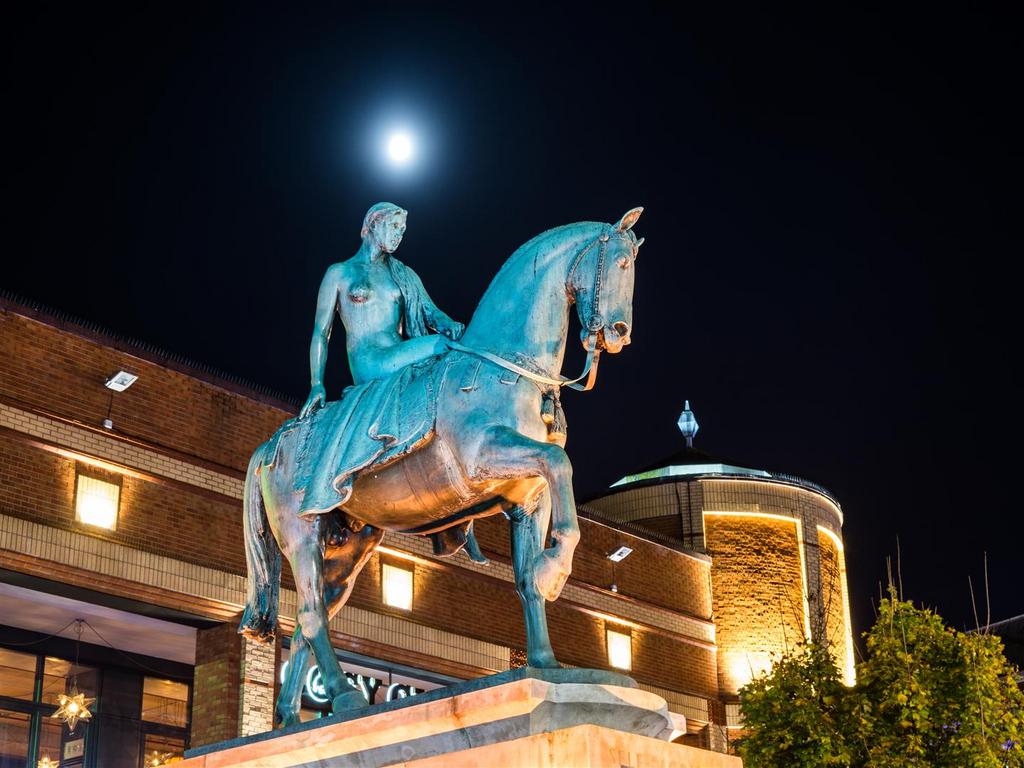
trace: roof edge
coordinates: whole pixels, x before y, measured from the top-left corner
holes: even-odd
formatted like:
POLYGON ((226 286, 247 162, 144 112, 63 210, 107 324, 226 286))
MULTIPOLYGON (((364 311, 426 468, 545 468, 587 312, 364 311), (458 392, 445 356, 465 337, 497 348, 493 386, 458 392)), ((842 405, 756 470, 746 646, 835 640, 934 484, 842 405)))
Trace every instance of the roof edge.
POLYGON ((54 308, 6 289, 0 288, 0 309, 78 336, 206 383, 290 413, 296 413, 301 402, 286 393, 221 370, 158 346, 112 330, 101 324, 54 308))
POLYGON ((588 501, 632 488, 691 479, 713 479, 720 478, 757 480, 796 487, 813 492, 824 497, 836 507, 842 519, 842 507, 837 497, 830 490, 815 482, 793 475, 722 464, 708 464, 706 465, 676 465, 624 477, 610 486, 607 492, 591 497, 588 501))

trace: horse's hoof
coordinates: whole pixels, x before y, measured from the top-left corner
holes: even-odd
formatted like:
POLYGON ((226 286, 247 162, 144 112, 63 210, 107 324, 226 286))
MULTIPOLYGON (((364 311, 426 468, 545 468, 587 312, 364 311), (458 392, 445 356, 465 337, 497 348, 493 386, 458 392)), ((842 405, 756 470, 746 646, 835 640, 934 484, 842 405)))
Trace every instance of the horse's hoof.
POLYGON ((354 689, 344 692, 335 697, 332 701, 332 709, 334 713, 364 708, 368 706, 367 700, 361 691, 357 689, 354 689))
POLYGON ((529 667, 540 669, 561 669, 562 666, 556 659, 553 652, 544 652, 534 656, 528 655, 527 663, 529 667))
POLYGON ((540 595, 547 601, 555 601, 559 596, 569 576, 569 571, 563 569, 558 561, 542 554, 540 563, 535 572, 535 585, 540 595))

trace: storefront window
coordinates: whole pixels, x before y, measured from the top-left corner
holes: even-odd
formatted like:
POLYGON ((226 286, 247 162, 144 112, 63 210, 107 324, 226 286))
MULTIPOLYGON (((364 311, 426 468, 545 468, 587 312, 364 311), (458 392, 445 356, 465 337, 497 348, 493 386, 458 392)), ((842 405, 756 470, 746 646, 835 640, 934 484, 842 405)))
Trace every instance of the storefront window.
POLYGON ((0 696, 21 700, 32 701, 35 693, 35 685, 37 658, 34 654, 28 654, 0 648, 0 696))
POLYGON ((0 768, 28 768, 28 759, 31 715, 25 713, 0 708, 0 768))
POLYGON ((96 669, 80 665, 76 667, 71 661, 49 656, 45 658, 42 685, 42 694, 40 700, 44 703, 55 703, 59 695, 68 692, 73 682, 77 682, 78 690, 91 698, 97 697, 98 677, 96 669))
POLYGON ((40 719, 40 730, 38 755, 40 761, 47 756, 56 764, 60 762, 62 753, 63 724, 58 720, 45 717, 40 719))
POLYGON ((188 737, 190 687, 188 683, 140 675, 121 667, 107 675, 102 667, 77 665, 65 658, 29 653, 0 647, 0 768, 36 768, 39 764, 92 766, 99 768, 123 764, 110 762, 110 755, 130 754, 128 766, 137 759, 139 766, 154 768, 182 760, 188 737), (72 687, 95 701, 89 705, 93 718, 78 723, 73 733, 60 719, 53 718, 59 695, 69 693, 72 687), (100 699, 101 687, 103 699, 118 711, 105 713, 100 699))
POLYGON ((184 728, 188 723, 188 699, 189 691, 188 686, 184 683, 150 677, 146 677, 144 682, 141 720, 149 722, 184 728))
POLYGON ((161 766, 170 765, 182 761, 184 757, 185 742, 183 738, 147 733, 144 739, 143 755, 140 764, 140 768, 157 768, 161 766))

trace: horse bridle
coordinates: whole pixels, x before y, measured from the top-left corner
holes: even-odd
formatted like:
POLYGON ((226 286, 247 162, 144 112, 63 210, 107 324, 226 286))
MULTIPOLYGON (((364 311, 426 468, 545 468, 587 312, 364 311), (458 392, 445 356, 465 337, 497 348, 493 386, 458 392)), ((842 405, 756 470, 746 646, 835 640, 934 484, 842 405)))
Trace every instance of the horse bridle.
MULTIPOLYGON (((584 367, 580 375, 572 379, 564 377, 554 378, 533 372, 498 355, 486 351, 467 347, 453 340, 446 342, 449 348, 480 357, 539 384, 556 387, 568 387, 577 391, 588 391, 593 388, 596 382, 599 360, 601 351, 598 346, 598 336, 604 324, 604 319, 600 312, 602 288, 607 245, 612 235, 608 232, 604 232, 582 249, 574 258, 567 275, 565 283, 566 292, 574 301, 578 301, 573 285, 576 270, 582 261, 595 245, 599 245, 599 253, 593 291, 593 300, 586 323, 588 333, 587 346, 587 356, 584 367), (583 384, 579 384, 584 378, 588 380, 583 384)), ((615 233, 620 233, 612 227, 615 233)))

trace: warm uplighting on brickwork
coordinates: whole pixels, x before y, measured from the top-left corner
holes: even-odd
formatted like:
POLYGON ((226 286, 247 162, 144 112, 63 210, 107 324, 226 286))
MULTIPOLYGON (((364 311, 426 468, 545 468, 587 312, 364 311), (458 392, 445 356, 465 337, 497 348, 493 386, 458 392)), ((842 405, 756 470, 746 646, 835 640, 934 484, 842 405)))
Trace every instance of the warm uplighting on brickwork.
MULTIPOLYGON (((806 562, 804 537, 802 521, 796 517, 764 512, 744 511, 705 510, 702 517, 713 516, 731 518, 749 518, 769 520, 792 524, 795 526, 797 550, 800 568, 801 605, 804 636, 806 641, 810 641, 812 637, 809 598, 807 586, 808 575, 806 562)), ((705 541, 707 541, 707 533, 705 528, 705 541)))
POLYGON ((834 532, 824 526, 818 525, 817 528, 820 534, 827 536, 835 545, 837 552, 840 583, 840 595, 842 600, 843 630, 844 661, 843 668, 844 683, 848 686, 853 686, 856 682, 856 677, 853 638, 846 570, 844 546, 840 537, 834 532))
POLYGON ((772 666, 771 654, 764 652, 735 652, 728 654, 730 658, 728 667, 734 689, 737 691, 757 677, 769 672, 772 666))
POLYGON ((382 580, 383 602, 388 606, 405 610, 411 610, 413 601, 413 570, 384 563, 382 567, 382 580))
POLYGON ((608 662, 610 666, 627 671, 631 669, 632 655, 632 639, 630 633, 613 630, 608 627, 606 635, 608 662))
POLYGON ((121 489, 118 484, 99 479, 79 472, 76 480, 75 509, 76 521, 110 530, 116 530, 121 489))

